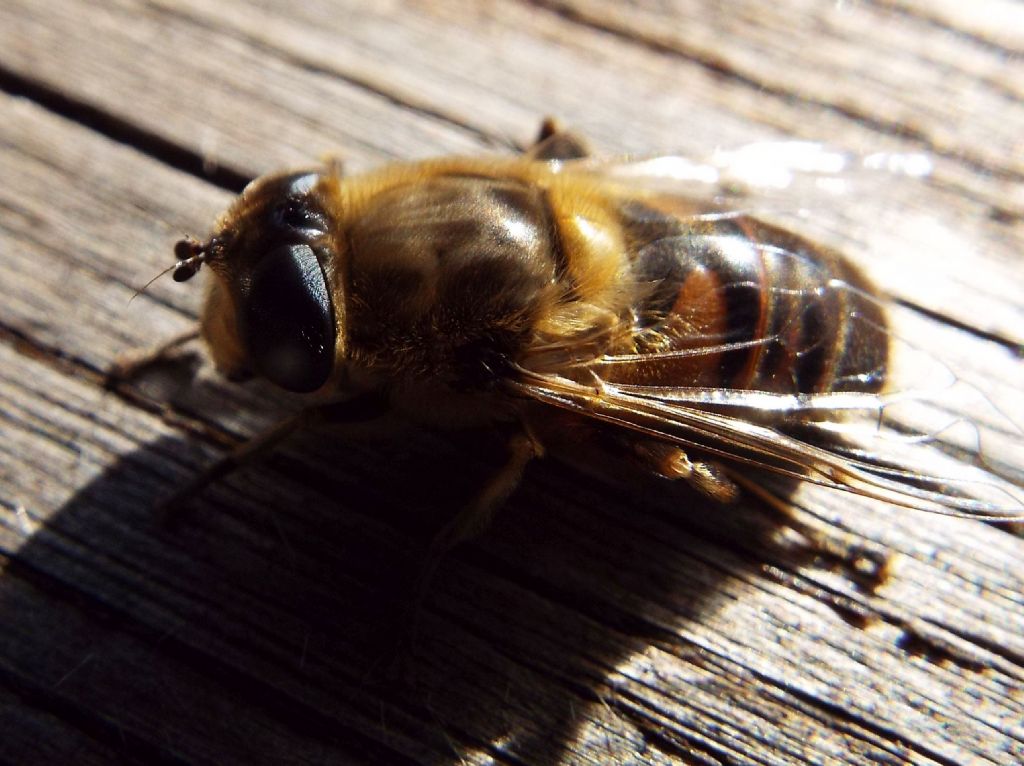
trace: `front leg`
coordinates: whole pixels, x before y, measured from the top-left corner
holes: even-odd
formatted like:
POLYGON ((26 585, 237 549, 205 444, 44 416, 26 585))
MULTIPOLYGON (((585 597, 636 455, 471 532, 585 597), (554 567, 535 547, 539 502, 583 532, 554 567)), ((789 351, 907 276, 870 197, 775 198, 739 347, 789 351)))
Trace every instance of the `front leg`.
POLYGON ((200 330, 198 324, 172 336, 166 340, 150 348, 136 351, 123 353, 117 356, 106 375, 106 384, 109 389, 119 384, 133 380, 152 367, 166 362, 172 359, 180 347, 200 338, 200 330))
POLYGON ((355 430, 379 430, 391 422, 393 411, 383 395, 377 392, 371 392, 340 402, 310 406, 296 414, 277 423, 251 437, 202 471, 158 505, 158 513, 165 525, 172 526, 177 522, 187 504, 214 482, 221 480, 239 468, 253 463, 274 449, 284 440, 297 431, 316 428, 355 430))

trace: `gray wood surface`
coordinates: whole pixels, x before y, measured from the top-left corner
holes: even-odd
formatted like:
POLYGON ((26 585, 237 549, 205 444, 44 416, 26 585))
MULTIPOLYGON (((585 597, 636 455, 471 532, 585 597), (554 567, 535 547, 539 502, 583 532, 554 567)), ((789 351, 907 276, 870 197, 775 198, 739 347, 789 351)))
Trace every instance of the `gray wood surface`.
POLYGON ((490 531, 446 559, 426 603, 415 652, 396 678, 380 667, 424 541, 488 471, 493 457, 470 436, 410 433, 392 441, 342 444, 322 437, 297 438, 262 464, 212 488, 177 532, 160 529, 152 505, 225 449, 299 405, 262 384, 227 384, 198 356, 111 392, 102 383, 113 358, 181 331, 194 320, 202 290, 164 278, 129 303, 136 288, 170 263, 172 243, 184 233, 202 234, 242 182, 261 173, 338 153, 353 171, 398 158, 500 151, 527 144, 545 113, 579 127, 603 153, 679 153, 699 158, 761 140, 822 139, 861 158, 876 152, 924 153, 934 166, 930 177, 850 173, 846 192, 804 199, 809 215, 786 220, 851 254, 899 306, 897 332, 970 379, 990 400, 991 460, 1004 472, 1024 471, 1018 425, 1024 421, 1024 7, 1014 2, 552 2, 314 2, 5 0, 0 6, 0 615, 0 761, 14 763, 843 764, 1017 764, 1024 760, 1024 542, 1002 527, 911 512, 806 487, 793 494, 794 516, 838 544, 829 553, 753 498, 721 508, 655 483, 599 483, 556 464, 537 464, 490 531), (885 572, 863 572, 865 561, 886 559, 885 572))

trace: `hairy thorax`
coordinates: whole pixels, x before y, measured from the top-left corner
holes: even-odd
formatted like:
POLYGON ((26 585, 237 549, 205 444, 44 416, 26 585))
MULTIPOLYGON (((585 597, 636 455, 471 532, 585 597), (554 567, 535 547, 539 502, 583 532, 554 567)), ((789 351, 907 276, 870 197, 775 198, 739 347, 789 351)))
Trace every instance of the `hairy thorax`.
POLYGON ((347 291, 348 353, 351 364, 417 378, 441 378, 454 382, 471 383, 474 376, 486 374, 487 360, 510 353, 532 332, 537 317, 556 289, 556 264, 552 256, 552 230, 540 193, 515 181, 480 184, 477 179, 447 176, 420 183, 414 189, 402 186, 382 192, 366 212, 348 231, 347 291))

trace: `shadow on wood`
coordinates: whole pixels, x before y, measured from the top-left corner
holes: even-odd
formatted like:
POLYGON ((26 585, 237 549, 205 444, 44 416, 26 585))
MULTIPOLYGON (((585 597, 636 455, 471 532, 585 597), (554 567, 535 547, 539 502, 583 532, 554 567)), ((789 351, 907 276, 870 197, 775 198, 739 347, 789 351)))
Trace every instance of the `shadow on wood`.
MULTIPOLYGON (((80 492, 16 554, 10 565, 23 584, 6 595, 0 611, 18 666, 32 670, 9 680, 23 697, 127 757, 148 761, 242 763, 353 757, 364 763, 458 762, 469 753, 514 756, 524 762, 552 765, 592 748, 600 758, 601 729, 630 723, 637 753, 653 747, 679 753, 718 749, 703 733, 715 716, 665 728, 623 689, 638 680, 660 695, 658 654, 667 653, 692 671, 693 692, 715 696, 717 686, 735 696, 694 636, 702 619, 725 597, 717 591, 722 578, 758 579, 767 565, 791 568, 802 553, 773 534, 773 519, 748 506, 720 507, 655 480, 609 488, 547 463, 531 467, 524 485, 484 537, 447 557, 424 606, 418 640, 397 681, 383 672, 426 540, 495 465, 501 451, 479 434, 416 435, 406 445, 349 445, 310 435, 210 490, 197 501, 194 516, 175 534, 160 528, 150 510, 168 490, 174 463, 204 461, 194 443, 166 437, 128 455, 80 492)), ((761 694, 764 685, 751 676, 749 695, 761 694)))

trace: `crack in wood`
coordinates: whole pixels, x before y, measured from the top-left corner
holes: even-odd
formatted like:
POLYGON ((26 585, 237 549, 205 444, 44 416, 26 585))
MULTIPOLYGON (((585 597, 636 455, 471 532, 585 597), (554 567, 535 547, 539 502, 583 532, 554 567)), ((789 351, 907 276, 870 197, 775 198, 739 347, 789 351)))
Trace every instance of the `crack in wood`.
POLYGON ((0 64, 0 90, 10 95, 31 100, 50 111, 73 121, 114 141, 131 147, 172 167, 227 190, 238 194, 251 179, 247 176, 221 164, 211 167, 209 159, 187 148, 81 100, 73 97, 41 82, 24 77, 0 64))

